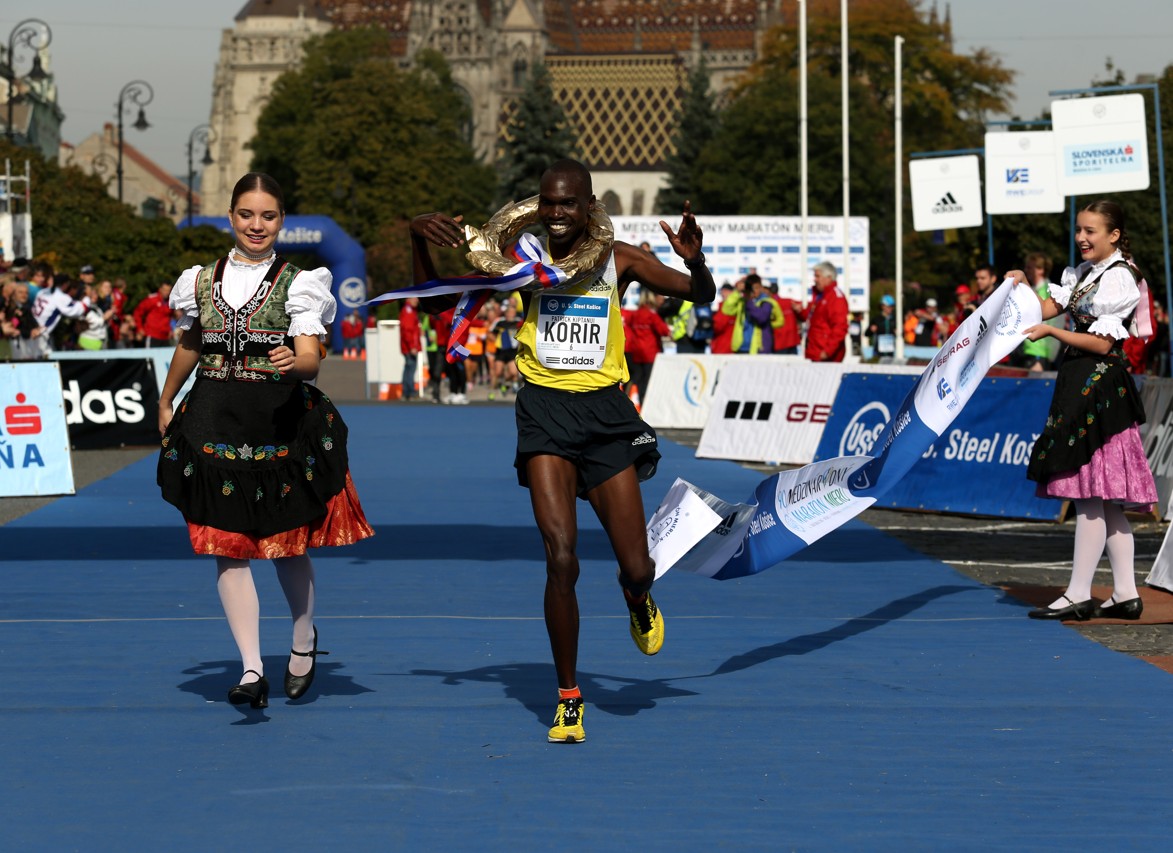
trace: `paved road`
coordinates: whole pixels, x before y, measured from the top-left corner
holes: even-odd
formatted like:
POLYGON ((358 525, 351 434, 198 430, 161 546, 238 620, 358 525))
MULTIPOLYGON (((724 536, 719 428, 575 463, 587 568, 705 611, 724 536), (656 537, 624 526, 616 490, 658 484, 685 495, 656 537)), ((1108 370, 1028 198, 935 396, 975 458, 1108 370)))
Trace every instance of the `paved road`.
MULTIPOLYGON (((1059 523, 987 519, 926 513, 913 513, 872 509, 860 516, 864 521, 895 536, 910 547, 950 565, 963 574, 987 584, 1002 587, 1029 586, 1063 588, 1069 575, 1075 525, 1071 517, 1059 523)), ((1173 624, 1135 625, 1074 625, 1082 634, 1115 650, 1138 656, 1173 656, 1173 624)), ((332 356, 323 363, 319 384, 337 403, 392 406, 436 404, 429 402, 384 402, 368 399, 364 363, 332 356)), ((78 452, 73 454, 75 481, 79 489, 155 452, 152 447, 78 452)), ((1161 543, 1166 525, 1153 519, 1134 518, 1138 585, 1142 585, 1161 543)), ((0 525, 40 508, 55 498, 0 498, 0 525)), ((470 405, 512 405, 511 395, 488 401, 489 389, 481 386, 469 388, 470 405)), ((695 447, 699 439, 699 431, 668 431, 664 437, 695 447)), ((1110 586, 1110 573, 1103 560, 1095 583, 1110 586)), ((753 465, 765 474, 772 471, 753 465)))

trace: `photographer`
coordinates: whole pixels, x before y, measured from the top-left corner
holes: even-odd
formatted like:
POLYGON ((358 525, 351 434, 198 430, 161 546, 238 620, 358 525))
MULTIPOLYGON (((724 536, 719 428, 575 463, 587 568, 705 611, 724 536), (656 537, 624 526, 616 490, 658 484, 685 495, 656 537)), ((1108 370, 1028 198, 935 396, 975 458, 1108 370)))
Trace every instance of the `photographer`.
POLYGON ((723 314, 734 318, 731 346, 732 353, 756 354, 773 352, 773 330, 782 327, 785 321, 780 306, 763 287, 761 277, 755 273, 750 273, 738 282, 736 287, 723 302, 720 309, 723 314))

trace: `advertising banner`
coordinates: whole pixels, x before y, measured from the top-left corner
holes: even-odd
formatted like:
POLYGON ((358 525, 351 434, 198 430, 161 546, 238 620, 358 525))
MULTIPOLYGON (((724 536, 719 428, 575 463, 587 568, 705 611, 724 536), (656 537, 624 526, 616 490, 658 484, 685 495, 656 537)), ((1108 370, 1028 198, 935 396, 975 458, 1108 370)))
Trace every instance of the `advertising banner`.
MULTIPOLYGON (((969 404, 903 477, 875 500, 878 507, 1035 519, 1057 519, 1063 502, 1035 497, 1035 483, 1025 478, 1032 447, 1047 418, 1054 380, 1037 378, 987 378, 969 404)), ((816 454, 818 460, 855 455, 871 455, 876 439, 916 382, 915 377, 872 374, 851 374, 844 376, 816 454)))
POLYGON ((985 138, 985 170, 986 210, 987 214, 1050 213, 1062 212, 1065 208, 1065 199, 1059 185, 1059 159, 1056 151, 1054 135, 1050 130, 1014 132, 986 133, 985 138))
POLYGON ((1052 101, 1052 124, 1061 161, 1060 188, 1066 196, 1094 194, 1148 189, 1150 183, 1144 96, 1138 93, 1052 101))
POLYGON ((0 497, 23 497, 74 494, 75 490, 59 369, 55 363, 36 362, 0 363, 0 497))
MULTIPOLYGON (((702 216, 697 218, 704 234, 704 253, 717 285, 731 283, 751 272, 757 272, 766 284, 777 283, 780 297, 808 302, 813 279, 810 271, 818 262, 829 261, 840 271, 840 285, 845 281, 842 272, 847 265, 846 292, 850 311, 867 311, 869 305, 870 275, 869 222, 868 217, 850 217, 848 238, 845 244, 842 217, 811 216, 807 218, 807 270, 800 269, 802 221, 798 216, 702 216)), ((637 246, 646 241, 662 263, 687 273, 681 259, 674 252, 658 222, 663 219, 676 227, 679 217, 617 216, 612 218, 616 239, 637 246)), ((638 291, 634 286, 628 289, 625 301, 636 298, 638 291)))
POLYGON ((1139 390, 1146 415, 1146 424, 1141 427, 1145 452, 1156 484, 1159 504, 1158 509, 1161 519, 1169 519, 1173 494, 1173 378, 1147 377, 1139 390))
MULTIPOLYGON (((154 364, 154 375, 160 397, 175 350, 171 345, 167 347, 145 348, 107 349, 94 351, 80 350, 54 352, 49 357, 55 360, 150 359, 154 364)), ((194 384, 197 371, 193 370, 188 376, 175 399, 180 401, 194 384)))
POLYGON ((772 475, 761 481, 747 501, 730 504, 684 481, 676 481, 647 524, 648 543, 659 575, 673 567, 720 580, 748 576, 770 568, 858 515, 899 483, 949 429, 971 399, 991 366, 1012 352, 1024 340, 1023 330, 1041 321, 1040 303, 1031 290, 1005 282, 957 329, 876 435, 868 455, 840 456, 772 475), (712 512, 697 512, 695 498, 699 498, 712 512))
POLYGON ((981 181, 979 171, 979 158, 975 155, 914 159, 909 162, 910 189, 915 231, 924 231, 981 226, 983 221, 981 181))
POLYGON ((799 356, 734 356, 723 368, 720 383, 711 399, 708 416, 696 453, 698 457, 758 462, 766 464, 806 464, 813 461, 825 424, 831 412, 841 378, 847 372, 872 372, 920 374, 921 367, 810 362, 799 356))
POLYGON ((157 415, 159 398, 152 359, 60 360, 62 391, 70 440, 74 449, 95 449, 133 445, 144 446, 157 444, 160 438, 157 426, 157 415))
POLYGON ((665 354, 657 356, 645 399, 641 400, 641 417, 650 425, 658 429, 703 429, 707 421, 713 397, 720 383, 723 367, 732 360, 748 358, 744 355, 680 354, 665 354))

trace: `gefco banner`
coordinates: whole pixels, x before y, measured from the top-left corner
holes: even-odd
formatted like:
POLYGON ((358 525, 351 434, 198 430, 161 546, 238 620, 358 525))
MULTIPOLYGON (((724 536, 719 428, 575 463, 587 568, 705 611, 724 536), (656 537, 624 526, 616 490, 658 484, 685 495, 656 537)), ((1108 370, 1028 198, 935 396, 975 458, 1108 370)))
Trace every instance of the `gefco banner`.
POLYGON ((989 367, 1011 353, 1024 339, 1023 330, 1042 321, 1039 300, 1028 286, 1017 287, 1005 281, 945 343, 877 437, 871 453, 837 457, 774 475, 762 481, 747 501, 733 505, 679 478, 647 524, 648 544, 659 575, 674 567, 717 579, 742 577, 766 570, 832 531, 870 506, 905 475, 945 433, 973 395, 989 367))
MULTIPOLYGON (((850 217, 845 241, 843 217, 808 216, 806 231, 807 253, 805 271, 801 266, 802 218, 797 216, 701 216, 697 221, 703 230, 706 261, 717 283, 733 283, 750 272, 756 272, 766 284, 777 283, 780 297, 809 302, 813 266, 824 261, 832 263, 839 273, 839 283, 846 294, 851 311, 869 311, 870 266, 869 219, 865 217, 850 217)), ((646 242, 662 262, 687 274, 682 259, 676 255, 659 224, 662 218, 673 223, 673 217, 617 216, 612 218, 616 239, 634 245, 646 242)), ((635 307, 639 289, 632 285, 625 294, 625 307, 635 307)))
POLYGON ((708 419, 710 408, 724 369, 731 362, 745 359, 744 355, 682 354, 661 353, 655 360, 655 366, 646 396, 641 402, 641 418, 656 429, 703 429, 708 419))
POLYGON ((1060 188, 1065 195, 1070 196, 1148 189, 1150 182, 1144 96, 1137 93, 1052 101, 1052 125, 1061 159, 1060 188))
POLYGON ((40 362, 0 364, 0 497, 64 495, 75 493, 60 375, 57 364, 40 362))
POLYGON ((915 231, 931 231, 945 229, 980 226, 983 222, 982 196, 978 157, 974 155, 914 159, 909 162, 910 187, 915 231))
POLYGON ((986 210, 988 214, 1050 213, 1063 212, 1066 200, 1060 189, 1059 164, 1053 131, 1023 131, 1014 132, 986 133, 985 138, 985 188, 986 210))
MULTIPOLYGON (((981 391, 903 477, 877 498, 876 507, 924 510, 1014 518, 1057 519, 1063 502, 1035 496, 1035 483, 1025 477, 1032 449, 1047 417, 1054 381, 1040 378, 986 378, 981 391)), ((908 376, 865 374, 844 375, 814 459, 871 453, 877 438, 916 380, 908 376)))

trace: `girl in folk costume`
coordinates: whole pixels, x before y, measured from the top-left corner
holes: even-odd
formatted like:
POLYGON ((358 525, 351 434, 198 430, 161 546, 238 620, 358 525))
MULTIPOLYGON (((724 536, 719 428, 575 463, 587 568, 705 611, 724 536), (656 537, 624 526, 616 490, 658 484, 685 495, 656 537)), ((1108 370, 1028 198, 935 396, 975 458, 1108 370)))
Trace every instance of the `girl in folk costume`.
MULTIPOLYGON (((1050 296, 1041 302, 1044 321, 1068 311, 1074 320, 1074 331, 1039 323, 1026 331, 1030 341, 1052 336, 1063 346, 1052 402, 1045 427, 1034 448, 1027 475, 1038 483, 1038 495, 1074 501, 1077 514, 1072 575, 1064 594, 1048 606, 1034 609, 1028 615, 1040 619, 1139 618, 1143 607, 1135 585, 1133 535, 1124 509, 1148 510, 1158 496, 1142 445, 1138 427, 1146 418, 1122 348, 1132 323, 1134 334, 1151 334, 1145 282, 1132 263, 1122 208, 1113 202, 1101 200, 1087 206, 1078 214, 1075 239, 1084 263, 1064 271, 1060 285, 1050 285, 1050 296), (1091 597, 1092 578, 1106 546, 1115 587, 1109 599, 1098 606, 1091 597)), ((1017 282, 1026 282, 1021 273, 1013 273, 1017 282)))
POLYGON ((238 181, 231 198, 230 218, 236 244, 227 257, 205 267, 194 267, 181 274, 170 295, 170 305, 183 313, 180 336, 160 400, 158 425, 163 436, 157 476, 164 498, 183 512, 195 553, 216 556, 219 595, 242 658, 243 676, 227 695, 230 703, 266 708, 269 688, 260 652, 258 599, 249 559, 272 559, 293 619, 292 648, 284 679, 285 694, 295 699, 304 694, 314 679, 317 633, 313 623, 315 579, 307 548, 350 544, 374 534, 364 515, 348 469, 347 429, 333 403, 311 383, 319 373, 319 338, 336 315, 330 273, 322 268, 303 272, 276 255, 274 247, 284 219, 283 195, 277 183, 267 175, 252 172, 238 181), (198 371, 195 384, 176 409, 174 399, 193 370, 198 371))

